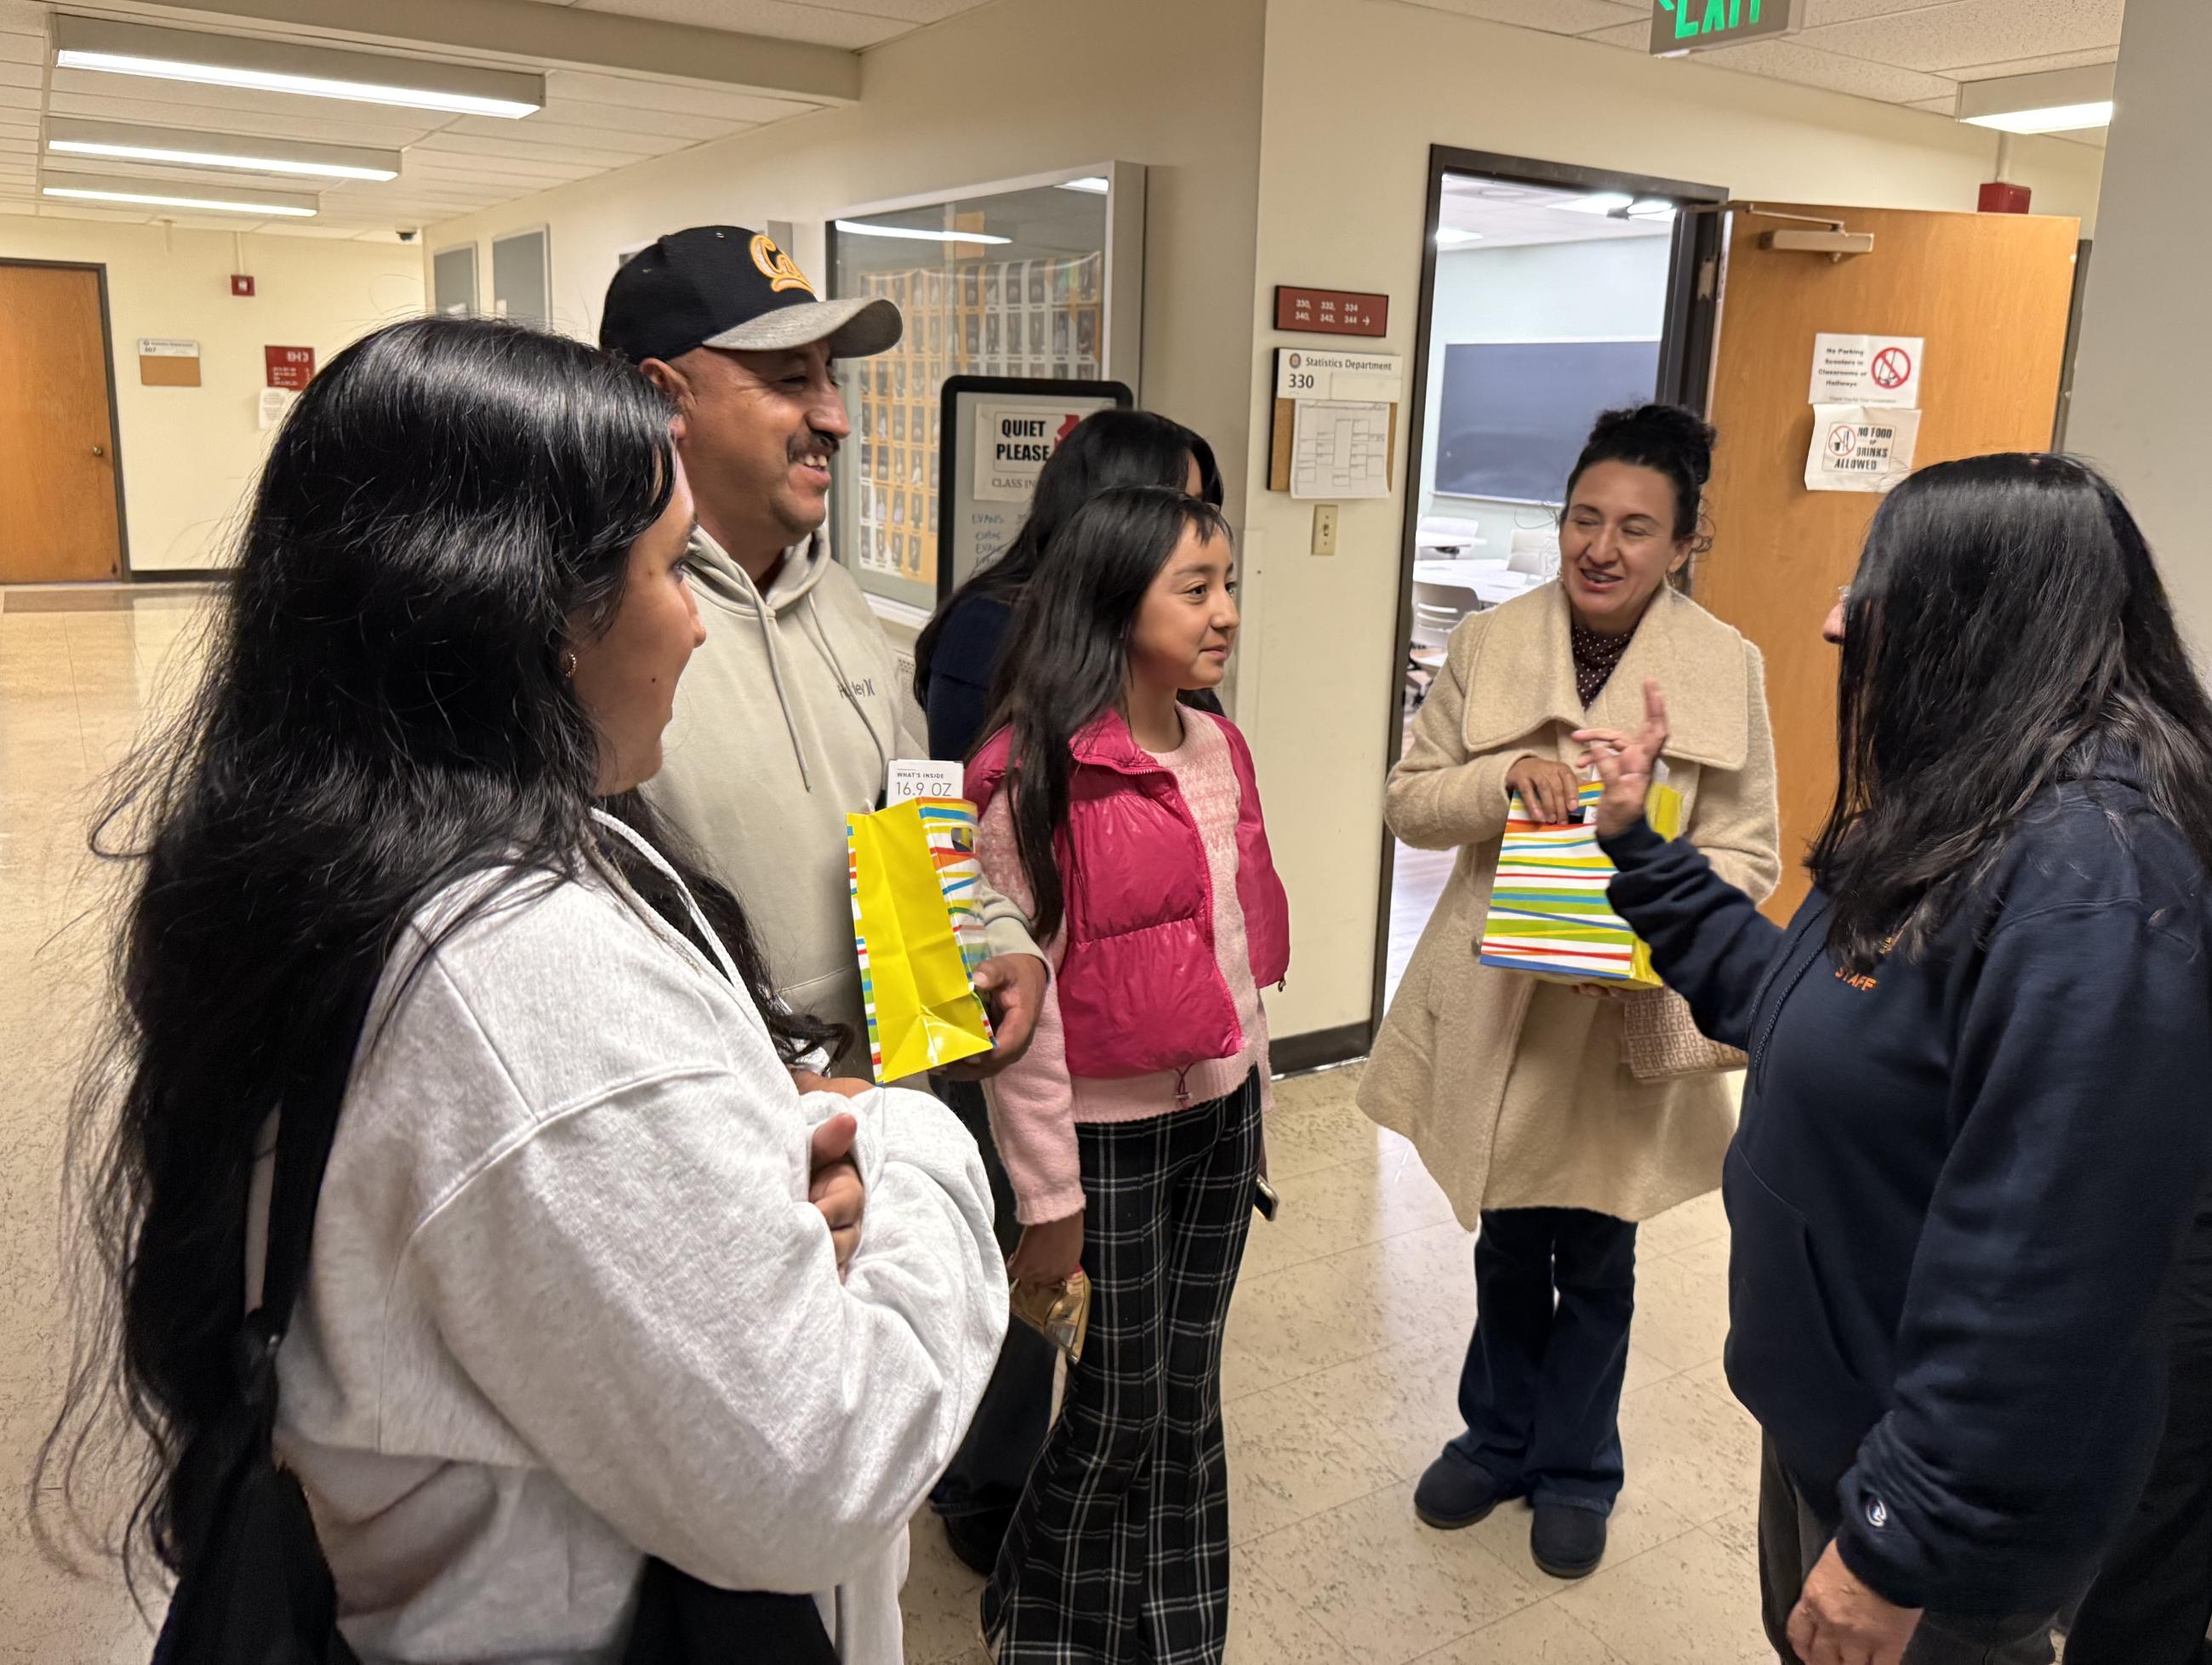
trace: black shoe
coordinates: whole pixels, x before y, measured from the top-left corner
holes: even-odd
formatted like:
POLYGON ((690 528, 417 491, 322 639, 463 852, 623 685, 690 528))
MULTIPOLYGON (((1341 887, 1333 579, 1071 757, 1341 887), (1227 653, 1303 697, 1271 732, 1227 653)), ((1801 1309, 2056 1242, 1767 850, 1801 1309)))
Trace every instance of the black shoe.
POLYGON ((1449 1530, 1472 1526, 1487 1517, 1498 1504, 1514 1495, 1510 1486, 1449 1446, 1428 1467, 1417 1485, 1413 1500, 1418 1517, 1433 1528, 1449 1530))
POLYGON ((970 1570, 988 1578, 994 1573, 1002 1545, 1012 1522, 1012 1510, 986 1510, 943 1516, 947 1540, 957 1558, 970 1570))
POLYGON ((1540 1570, 1558 1579, 1572 1580, 1587 1577, 1596 1570, 1604 1557, 1607 1537, 1607 1517, 1590 1510, 1539 1501, 1535 1505, 1530 1538, 1531 1554, 1540 1570))

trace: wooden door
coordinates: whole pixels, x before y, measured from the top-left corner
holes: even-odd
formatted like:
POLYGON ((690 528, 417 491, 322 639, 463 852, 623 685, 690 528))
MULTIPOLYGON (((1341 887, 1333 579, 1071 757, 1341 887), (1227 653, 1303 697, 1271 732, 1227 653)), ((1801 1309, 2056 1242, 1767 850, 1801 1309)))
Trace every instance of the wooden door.
POLYGON ((94 268, 0 264, 0 582, 118 579, 122 568, 106 336, 100 272, 94 268))
POLYGON ((1808 491, 1803 481, 1814 418, 1808 396, 1816 333, 1918 336, 1925 339, 1916 465, 2001 451, 2046 449, 2051 442, 2073 290, 2079 222, 2062 217, 1770 205, 1731 207, 1709 414, 1720 435, 1710 495, 1714 544, 1696 571, 1697 598, 1758 643, 1765 654, 1779 770, 1784 878, 1769 913, 1785 919, 1809 888, 1802 860, 1828 814, 1835 784, 1835 653, 1818 635, 1822 620, 1855 569, 1866 526, 1881 498, 1867 494, 1808 491), (1841 258, 1761 247, 1763 234, 1794 224, 1779 215, 1814 216, 1875 235, 1873 252, 1841 258))

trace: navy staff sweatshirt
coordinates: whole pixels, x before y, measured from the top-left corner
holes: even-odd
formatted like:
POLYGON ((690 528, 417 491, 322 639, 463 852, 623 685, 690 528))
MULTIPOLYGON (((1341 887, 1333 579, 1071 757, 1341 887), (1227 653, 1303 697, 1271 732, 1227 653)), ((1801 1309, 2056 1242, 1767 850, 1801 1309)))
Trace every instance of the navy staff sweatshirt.
POLYGON ((2212 931, 2201 863, 2176 829, 2148 807, 2131 763, 2053 787, 2030 806, 2003 854, 1948 924, 1918 955, 1889 954, 1869 975, 1847 975, 1828 953, 1829 902, 1816 890, 1784 933, 1690 848, 1641 826, 1603 846, 1620 870, 1610 895, 1708 1035, 1752 1054, 1744 1111, 1723 1179, 1732 1235, 1728 1378, 1802 1488, 1841 1521, 1837 1548, 1851 1571, 1893 1603, 1966 1615, 2055 1610, 2080 1592, 2139 1495, 2162 1426, 2164 1393, 2162 1291, 2212 1154, 2212 931))

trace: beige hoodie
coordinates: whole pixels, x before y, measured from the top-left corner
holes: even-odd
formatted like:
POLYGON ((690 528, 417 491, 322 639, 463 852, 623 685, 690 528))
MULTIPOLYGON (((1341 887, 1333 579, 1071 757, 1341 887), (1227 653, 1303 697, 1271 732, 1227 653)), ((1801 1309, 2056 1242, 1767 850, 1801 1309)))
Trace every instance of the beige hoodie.
MULTIPOLYGON (((695 588, 708 635, 684 672, 665 742, 665 765, 645 791, 739 896, 757 934, 779 993, 791 1008, 851 1026, 864 1074, 866 1030, 854 936, 846 848, 845 815, 879 807, 890 760, 928 757, 921 714, 897 669, 893 649, 858 585, 818 535, 787 551, 763 599, 744 568, 702 529, 692 544, 695 588)), ((992 953, 1038 953, 1019 909, 993 892, 981 897, 992 953)))

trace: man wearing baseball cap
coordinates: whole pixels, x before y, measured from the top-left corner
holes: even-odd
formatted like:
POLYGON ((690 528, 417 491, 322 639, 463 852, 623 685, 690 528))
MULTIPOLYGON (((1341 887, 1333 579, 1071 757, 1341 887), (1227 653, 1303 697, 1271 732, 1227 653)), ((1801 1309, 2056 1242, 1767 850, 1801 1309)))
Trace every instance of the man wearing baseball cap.
MULTIPOLYGON (((738 895, 754 923, 779 994, 789 1007, 848 1025, 859 1043, 836 1064, 839 1073, 866 1075, 868 1053, 847 876, 845 815, 880 805, 893 759, 928 757, 921 722, 882 629, 851 574, 832 558, 823 531, 832 459, 850 431, 832 362, 884 352, 901 339, 902 319, 888 299, 821 301, 792 258, 764 234, 726 226, 692 228, 659 238, 619 268, 605 295, 599 343, 636 363, 678 406, 678 449, 697 509, 690 568, 708 633, 679 685, 662 769, 646 790, 738 895)), ((1018 908, 989 893, 981 904, 992 952, 975 980, 993 1003, 997 1048, 958 1073, 972 1078, 994 1073, 1027 1048, 1046 985, 1046 970, 1018 908)))

